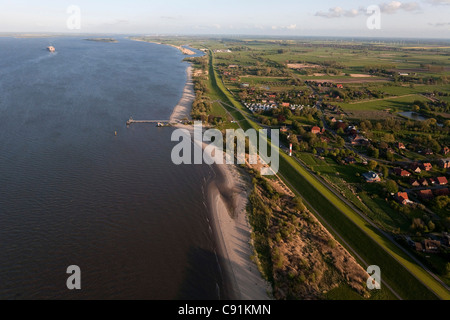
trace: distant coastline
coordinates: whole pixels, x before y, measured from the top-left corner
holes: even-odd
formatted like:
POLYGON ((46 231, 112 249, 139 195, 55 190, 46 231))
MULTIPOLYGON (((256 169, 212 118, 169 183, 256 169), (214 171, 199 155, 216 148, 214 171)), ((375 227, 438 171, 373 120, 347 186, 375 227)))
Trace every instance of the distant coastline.
POLYGON ((118 43, 118 40, 117 40, 113 38, 88 38, 83 40, 88 41, 97 42, 114 43, 118 43))
POLYGON ((179 50, 185 55, 194 55, 197 54, 193 51, 189 49, 185 48, 181 46, 177 46, 172 44, 169 44, 158 42, 146 40, 142 38, 135 38, 133 37, 128 39, 135 41, 150 43, 161 45, 167 45, 175 48, 179 50))

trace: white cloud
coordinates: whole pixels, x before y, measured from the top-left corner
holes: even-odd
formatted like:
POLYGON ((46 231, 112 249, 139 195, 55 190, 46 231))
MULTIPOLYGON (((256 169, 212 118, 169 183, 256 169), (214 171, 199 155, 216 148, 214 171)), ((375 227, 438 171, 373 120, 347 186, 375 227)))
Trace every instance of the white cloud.
POLYGON ((450 0, 427 0, 427 2, 432 4, 435 5, 450 5, 450 0))
POLYGON ((297 25, 295 24, 290 24, 292 25, 284 26, 272 26, 271 29, 274 30, 295 30, 297 29, 297 25))
POLYGON ((450 22, 448 23, 429 23, 430 26, 439 27, 443 27, 450 26, 450 22))
MULTIPOLYGON (((392 1, 388 3, 383 3, 379 5, 382 13, 392 14, 396 13, 401 10, 411 12, 420 10, 420 5, 416 2, 408 2, 392 1)), ((366 14, 366 8, 353 9, 347 10, 340 7, 334 7, 326 11, 320 11, 315 14, 317 16, 327 18, 353 17, 358 16, 362 14, 366 14)), ((429 0, 432 1, 442 1, 449 2, 450 0, 429 0)))
POLYGON ((321 11, 317 12, 315 15, 320 17, 329 18, 350 17, 355 17, 361 13, 361 10, 354 9, 348 10, 344 10, 343 8, 339 7, 333 7, 335 8, 330 8, 327 12, 321 11))
POLYGON ((419 3, 415 2, 411 2, 403 3, 399 1, 392 1, 389 3, 384 3, 380 5, 381 11, 381 12, 389 14, 393 14, 396 13, 401 10, 410 11, 415 11, 420 9, 419 3))

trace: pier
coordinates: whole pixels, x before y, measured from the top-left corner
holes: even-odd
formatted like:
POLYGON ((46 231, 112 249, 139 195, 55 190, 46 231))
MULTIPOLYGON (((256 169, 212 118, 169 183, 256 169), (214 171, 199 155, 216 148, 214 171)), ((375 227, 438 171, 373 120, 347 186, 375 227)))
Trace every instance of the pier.
POLYGON ((135 120, 132 118, 130 118, 126 123, 127 126, 129 126, 132 124, 157 124, 158 127, 170 126, 171 125, 170 120, 135 120))

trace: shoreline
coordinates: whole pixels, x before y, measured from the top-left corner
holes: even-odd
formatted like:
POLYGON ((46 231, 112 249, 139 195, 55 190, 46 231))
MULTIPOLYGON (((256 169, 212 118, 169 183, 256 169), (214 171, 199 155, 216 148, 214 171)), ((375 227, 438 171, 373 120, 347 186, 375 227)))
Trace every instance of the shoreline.
POLYGON ((246 207, 248 202, 249 190, 248 186, 249 182, 244 180, 236 166, 232 165, 214 165, 215 172, 221 177, 216 177, 208 188, 208 202, 213 218, 216 239, 221 253, 227 279, 233 290, 234 299, 243 301, 266 300, 272 300, 267 292, 271 291, 270 285, 265 281, 256 264, 252 259, 254 253, 254 249, 251 240, 252 229, 249 223, 246 207))
POLYGON ((192 72, 193 74, 193 68, 190 63, 186 70, 187 75, 187 79, 186 83, 184 87, 182 96, 178 103, 175 107, 170 117, 170 123, 178 123, 186 119, 191 120, 190 113, 192 109, 192 105, 195 100, 195 95, 193 79, 192 72))
MULTIPOLYGON (((215 176, 207 187, 207 202, 210 215, 211 225, 218 249, 217 253, 220 265, 224 269, 222 274, 225 284, 223 289, 230 295, 229 300, 248 301, 271 300, 271 286, 263 277, 258 268, 257 264, 251 259, 255 254, 251 237, 252 229, 248 220, 247 207, 250 181, 246 181, 245 176, 241 174, 237 165, 215 164, 212 167, 215 176)), ((176 123, 175 128, 185 129, 193 134, 193 127, 176 123)), ((203 143, 203 150, 207 145, 203 143)))
POLYGON ((143 42, 155 44, 161 45, 165 45, 170 46, 177 49, 182 53, 189 56, 197 54, 195 52, 189 49, 185 48, 181 47, 183 46, 178 46, 171 44, 166 44, 158 42, 151 41, 147 41, 142 39, 133 38, 129 38, 129 40, 143 42))
MULTIPOLYGON (((252 229, 249 223, 246 207, 250 190, 248 184, 235 165, 224 165, 212 165, 213 170, 216 175, 213 180, 207 187, 207 200, 214 231, 214 237, 217 243, 219 260, 225 269, 223 275, 225 282, 224 290, 229 292, 234 300, 270 300, 269 292, 271 292, 270 284, 265 281, 256 264, 252 259, 254 252, 251 236, 252 229)), ((193 68, 190 63, 186 70, 187 74, 187 79, 181 99, 175 107, 170 118, 170 122, 175 124, 175 128, 187 129, 192 135, 193 127, 180 124, 186 118, 191 119, 190 114, 195 97, 193 78, 193 68)), ((207 145, 203 144, 202 149, 207 145)), ((146 42, 142 40, 134 40, 146 42)))

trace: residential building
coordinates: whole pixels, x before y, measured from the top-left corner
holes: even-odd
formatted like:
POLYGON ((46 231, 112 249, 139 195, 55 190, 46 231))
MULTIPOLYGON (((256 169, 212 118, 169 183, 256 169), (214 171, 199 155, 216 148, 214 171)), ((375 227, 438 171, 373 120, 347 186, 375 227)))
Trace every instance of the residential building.
POLYGON ((418 191, 418 196, 423 200, 430 200, 434 198, 434 196, 432 190, 428 190, 430 189, 426 190, 422 190, 418 191))
POLYGON ((395 167, 394 172, 397 176, 406 177, 410 177, 411 175, 411 173, 407 171, 400 168, 396 168, 395 167))
POLYGON ((322 131, 320 127, 316 126, 312 128, 311 132, 314 134, 320 134, 322 131))
POLYGON ((440 241, 430 240, 424 240, 424 246, 425 252, 430 253, 438 253, 441 245, 440 241))
POLYGON ((401 204, 405 205, 409 203, 411 203, 410 202, 409 198, 408 193, 404 192, 400 192, 395 195, 396 200, 401 204))
POLYGON ((381 180, 381 179, 378 174, 377 174, 374 172, 370 172, 363 174, 363 176, 366 180, 367 183, 371 183, 380 182, 381 180))
POLYGON ((439 161, 439 165, 441 168, 448 169, 450 168, 450 159, 443 159, 439 161))

